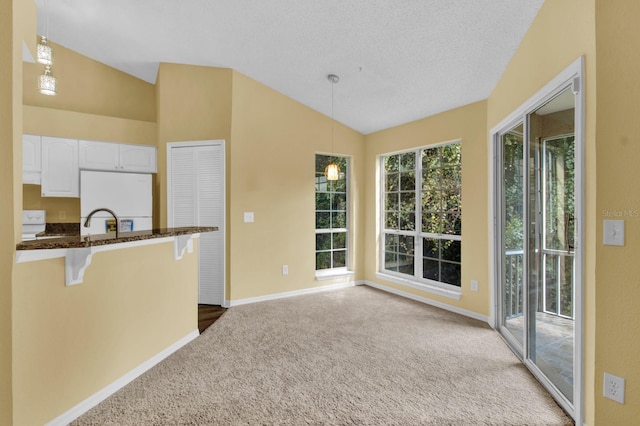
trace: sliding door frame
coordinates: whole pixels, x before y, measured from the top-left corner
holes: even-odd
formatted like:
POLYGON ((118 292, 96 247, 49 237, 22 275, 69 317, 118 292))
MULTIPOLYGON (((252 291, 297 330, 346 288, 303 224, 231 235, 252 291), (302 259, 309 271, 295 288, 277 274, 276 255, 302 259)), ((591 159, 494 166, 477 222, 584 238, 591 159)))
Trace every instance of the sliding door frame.
MULTIPOLYGON (((573 404, 567 400, 528 357, 527 333, 525 333, 523 345, 523 362, 566 411, 571 414, 577 424, 584 424, 584 289, 584 265, 585 171, 585 145, 584 132, 585 122, 584 74, 584 57, 580 57, 499 123, 490 130, 489 141, 490 201, 490 282, 491 298, 490 325, 497 329, 501 326, 501 258, 500 254, 502 238, 501 223, 501 201, 498 186, 501 174, 499 168, 501 135, 521 121, 524 125, 524 134, 528 135, 528 116, 564 90, 570 87, 575 96, 575 128, 574 132, 575 142, 575 248, 574 351, 573 404)), ((525 277, 529 274, 525 262, 525 277)), ((525 330, 528 327, 525 320, 525 330)))

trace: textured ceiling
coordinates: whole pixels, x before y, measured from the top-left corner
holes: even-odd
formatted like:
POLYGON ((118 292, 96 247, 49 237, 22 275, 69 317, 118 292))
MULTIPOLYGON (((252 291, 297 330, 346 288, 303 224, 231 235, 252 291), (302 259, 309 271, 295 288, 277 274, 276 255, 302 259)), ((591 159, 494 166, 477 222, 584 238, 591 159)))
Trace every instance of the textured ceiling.
POLYGON ((166 62, 232 68, 324 114, 331 116, 331 85, 325 77, 330 73, 338 74, 341 80, 335 87, 334 119, 364 134, 398 125, 487 98, 499 79, 543 2, 539 0, 145 0, 36 0, 39 12, 39 34, 47 32, 52 41, 149 82, 155 82, 159 62, 166 62))

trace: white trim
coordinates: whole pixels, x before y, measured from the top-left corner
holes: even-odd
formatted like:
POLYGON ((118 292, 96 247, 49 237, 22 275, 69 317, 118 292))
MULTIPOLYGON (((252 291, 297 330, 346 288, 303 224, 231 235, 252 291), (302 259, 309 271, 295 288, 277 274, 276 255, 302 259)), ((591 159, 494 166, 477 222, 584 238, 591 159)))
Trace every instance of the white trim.
POLYGON ((434 284, 432 284, 417 282, 415 278, 409 279, 402 278, 383 272, 376 272, 376 278, 416 289, 452 299, 457 300, 461 300, 461 290, 451 290, 440 287, 434 284))
MULTIPOLYGON (((490 280, 491 298, 490 325, 495 328, 499 328, 498 307, 500 296, 498 289, 499 274, 496 241, 499 232, 496 185, 497 181, 496 144, 500 133, 533 112, 543 104, 568 87, 572 88, 576 94, 574 131, 575 143, 575 226, 576 230, 575 253, 575 276, 577 285, 575 289, 574 310, 575 327, 574 332, 574 376, 573 407, 569 406, 566 399, 544 380, 540 381, 557 400, 572 416, 577 424, 584 424, 584 316, 584 264, 585 172, 585 141, 584 137, 585 131, 584 55, 575 60, 542 88, 524 102, 520 106, 491 129, 489 133, 489 160, 490 180, 489 184, 490 206, 490 280)), ((523 350, 524 364, 530 367, 526 361, 526 336, 523 350)), ((527 127, 526 118, 522 123, 527 127)))
POLYGON ((48 426, 66 425, 74 420, 109 397, 154 366, 194 339, 199 336, 199 331, 196 329, 135 368, 101 390, 97 392, 46 424, 48 426))
POLYGON ((337 270, 335 269, 320 270, 315 272, 315 279, 318 281, 322 281, 341 278, 350 277, 355 275, 354 271, 347 270, 346 268, 342 268, 337 270))
POLYGON ((413 300, 433 306, 458 314, 484 322, 488 323, 489 319, 488 317, 477 313, 443 303, 407 292, 365 280, 363 284, 383 291, 384 291, 406 298, 413 300))
POLYGON ((348 281, 350 282, 347 282, 329 285, 315 287, 299 290, 271 294, 257 297, 233 300, 225 300, 225 306, 229 307, 274 300, 303 295, 313 294, 340 289, 352 287, 362 284, 361 282, 348 281))
POLYGON ((222 165, 223 193, 222 199, 223 201, 222 212, 223 216, 222 221, 222 229, 220 230, 223 234, 223 260, 222 258, 223 266, 223 307, 229 307, 226 303, 227 289, 227 207, 226 203, 227 193, 227 167, 226 144, 224 139, 219 139, 215 140, 184 141, 174 142, 167 143, 167 150, 166 154, 167 160, 167 225, 171 226, 173 219, 172 215, 171 174, 171 149, 181 147, 191 147, 206 146, 221 145, 223 158, 222 165))

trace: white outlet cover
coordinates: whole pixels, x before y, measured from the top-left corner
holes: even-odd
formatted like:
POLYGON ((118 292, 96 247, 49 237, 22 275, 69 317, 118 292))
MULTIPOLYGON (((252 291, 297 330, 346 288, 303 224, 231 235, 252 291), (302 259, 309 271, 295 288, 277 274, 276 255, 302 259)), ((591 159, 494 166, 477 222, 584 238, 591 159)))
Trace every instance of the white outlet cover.
POLYGON ((471 290, 474 291, 478 291, 478 280, 471 280, 471 290))
POLYGON ((250 223, 254 222, 254 213, 252 212, 244 212, 244 222, 246 223, 250 223))
POLYGON ((610 399, 620 403, 620 404, 624 404, 625 384, 625 379, 605 372, 604 375, 603 392, 603 396, 610 399))
POLYGON ((603 244, 605 245, 624 246, 624 220, 613 220, 605 219, 603 226, 603 244))

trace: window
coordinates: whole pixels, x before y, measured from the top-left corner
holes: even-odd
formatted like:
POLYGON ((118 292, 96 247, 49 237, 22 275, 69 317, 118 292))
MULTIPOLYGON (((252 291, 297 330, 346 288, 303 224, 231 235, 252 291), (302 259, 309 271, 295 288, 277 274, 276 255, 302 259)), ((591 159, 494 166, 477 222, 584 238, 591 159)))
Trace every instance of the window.
POLYGON ((406 277, 416 278, 418 282, 439 284, 461 287, 461 144, 458 142, 391 155, 382 156, 383 200, 382 226, 384 239, 382 271, 406 277))
POLYGON ((316 271, 331 270, 346 270, 348 265, 348 216, 347 212, 348 200, 348 164, 347 157, 339 157, 323 155, 315 155, 315 193, 316 245, 315 249, 316 257, 316 271), (328 181, 324 175, 325 168, 333 159, 341 170, 339 179, 335 181, 328 181))

